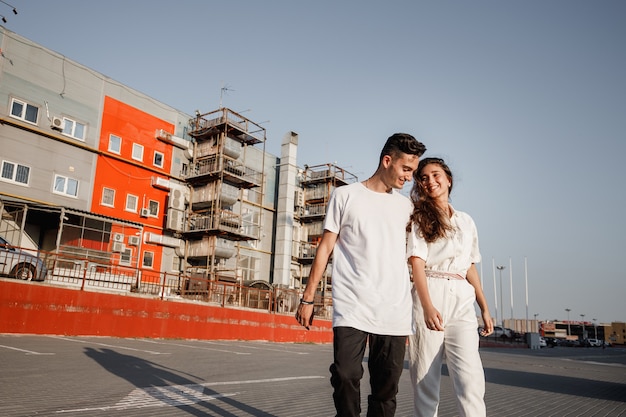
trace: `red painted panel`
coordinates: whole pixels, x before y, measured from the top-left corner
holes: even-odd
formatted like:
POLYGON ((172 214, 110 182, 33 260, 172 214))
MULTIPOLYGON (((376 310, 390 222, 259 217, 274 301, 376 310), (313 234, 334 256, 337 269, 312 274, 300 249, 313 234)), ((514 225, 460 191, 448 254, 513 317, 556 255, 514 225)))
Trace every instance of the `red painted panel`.
POLYGON ((216 340, 264 340, 278 342, 296 342, 327 343, 332 342, 331 321, 317 320, 309 332, 296 323, 293 315, 272 314, 265 312, 173 301, 164 301, 147 297, 118 295, 69 289, 43 284, 0 279, 0 333, 83 335, 150 338, 174 338, 216 340))

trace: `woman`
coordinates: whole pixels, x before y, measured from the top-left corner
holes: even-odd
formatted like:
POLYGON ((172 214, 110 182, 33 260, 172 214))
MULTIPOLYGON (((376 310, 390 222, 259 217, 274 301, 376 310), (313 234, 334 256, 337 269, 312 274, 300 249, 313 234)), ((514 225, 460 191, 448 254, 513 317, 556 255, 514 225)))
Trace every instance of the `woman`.
POLYGON ((453 381, 460 416, 478 417, 487 415, 484 400, 485 382, 484 373, 478 350, 479 344, 478 324, 474 307, 475 300, 480 308, 484 325, 483 336, 489 335, 494 329, 475 263, 480 261, 477 232, 474 222, 468 214, 455 210, 448 202, 453 183, 452 173, 443 160, 438 158, 426 158, 421 160, 415 173, 411 197, 414 207, 407 229, 408 234, 407 256, 411 265, 414 290, 414 309, 417 332, 411 336, 409 353, 411 378, 414 390, 414 416, 437 417, 439 398, 442 362, 445 355, 449 373, 453 381))

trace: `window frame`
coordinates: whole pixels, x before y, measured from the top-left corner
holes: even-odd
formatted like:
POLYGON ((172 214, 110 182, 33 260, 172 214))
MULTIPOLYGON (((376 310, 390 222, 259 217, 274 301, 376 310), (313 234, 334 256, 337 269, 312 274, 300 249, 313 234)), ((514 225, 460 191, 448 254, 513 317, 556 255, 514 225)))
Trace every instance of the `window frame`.
POLYGON ((155 252, 151 251, 145 250, 142 255, 142 268, 154 269, 155 256, 155 252), (146 263, 147 255, 151 264, 146 263))
POLYGON ((34 125, 38 125, 39 111, 40 110, 39 106, 34 105, 26 101, 22 100, 12 97, 11 100, 9 112, 9 115, 14 118, 34 125), (29 107, 36 110, 35 121, 27 119, 29 107), (16 103, 22 106, 22 110, 19 115, 14 114, 13 108, 16 103))
POLYGON ((55 194, 62 195, 67 197, 78 198, 79 190, 79 182, 77 179, 63 175, 59 174, 55 174, 53 181, 53 193, 55 194), (63 191, 57 189, 57 181, 62 178, 64 180, 63 191), (68 192, 70 183, 75 183, 75 195, 68 192))
POLYGON ((124 247, 126 248, 121 252, 120 251, 119 264, 125 266, 131 266, 132 264, 133 253, 133 249, 128 247, 124 247))
POLYGON ((159 202, 155 200, 150 200, 149 199, 147 209, 148 207, 149 215, 150 217, 154 217, 158 218, 158 217, 160 206, 159 202))
POLYGON ((32 170, 30 166, 25 165, 6 160, 2 160, 2 162, 0 165, 0 180, 10 183, 22 186, 29 186, 30 180, 30 174, 32 170), (26 168, 28 170, 27 177, 27 181, 23 182, 16 180, 18 175, 18 171, 20 167, 26 168), (8 178, 4 176, 5 165, 12 165, 13 169, 12 178, 8 178))
POLYGON ((138 212, 139 202, 139 197, 135 195, 131 194, 127 194, 126 196, 125 207, 125 211, 136 213, 138 212), (129 201, 134 198, 134 209, 133 207, 129 207, 129 201))
POLYGON ((138 161, 143 162, 144 154, 145 149, 143 145, 137 143, 133 143, 131 158, 138 161), (140 151, 141 155, 140 156, 136 156, 136 151, 140 151))
POLYGON ((163 169, 164 167, 164 162, 165 154, 162 152, 155 150, 153 156, 153 165, 156 167, 163 169), (161 163, 158 165, 156 160, 158 155, 159 156, 160 156, 161 163))
POLYGON ((86 135, 86 128, 87 128, 86 124, 77 121, 73 119, 67 117, 63 117, 64 123, 64 128, 62 132, 63 135, 79 140, 84 142, 86 135), (76 136, 76 126, 78 125, 82 126, 82 136, 76 136), (68 133, 68 125, 71 125, 72 127, 68 133))
POLYGON ((119 155, 121 154, 122 142, 122 137, 111 133, 110 135, 109 133, 109 139, 108 146, 107 148, 109 152, 114 153, 119 155), (112 147, 113 143, 113 138, 115 138, 119 140, 119 144, 117 150, 112 147))
POLYGON ((101 202, 100 203, 102 206, 114 208, 115 206, 115 200, 116 190, 108 187, 103 187, 102 190, 101 202), (105 199, 105 194, 106 196, 107 192, 111 192, 112 194, 111 198, 112 202, 108 203, 105 199))

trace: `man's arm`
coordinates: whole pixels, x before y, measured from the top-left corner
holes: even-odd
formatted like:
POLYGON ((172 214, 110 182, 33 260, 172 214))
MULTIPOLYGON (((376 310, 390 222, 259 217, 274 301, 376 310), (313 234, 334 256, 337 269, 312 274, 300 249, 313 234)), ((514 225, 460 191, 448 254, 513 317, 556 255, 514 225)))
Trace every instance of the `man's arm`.
POLYGON ((302 300, 307 303, 300 303, 297 310, 295 317, 300 324, 308 329, 313 317, 313 303, 316 290, 325 270, 337 240, 338 234, 325 230, 319 243, 306 286, 302 296, 302 300))

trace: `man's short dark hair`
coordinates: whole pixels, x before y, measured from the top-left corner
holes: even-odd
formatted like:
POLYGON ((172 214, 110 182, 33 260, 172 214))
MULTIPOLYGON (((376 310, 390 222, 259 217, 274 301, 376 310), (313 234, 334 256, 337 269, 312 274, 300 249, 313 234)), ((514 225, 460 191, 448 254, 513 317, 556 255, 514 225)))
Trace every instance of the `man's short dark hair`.
POLYGON ((388 138, 380 154, 379 163, 380 163, 385 155, 389 155, 394 158, 398 156, 401 153, 413 155, 420 157, 425 153, 426 149, 425 145, 418 141, 412 135, 405 133, 396 133, 388 138))

